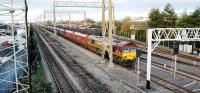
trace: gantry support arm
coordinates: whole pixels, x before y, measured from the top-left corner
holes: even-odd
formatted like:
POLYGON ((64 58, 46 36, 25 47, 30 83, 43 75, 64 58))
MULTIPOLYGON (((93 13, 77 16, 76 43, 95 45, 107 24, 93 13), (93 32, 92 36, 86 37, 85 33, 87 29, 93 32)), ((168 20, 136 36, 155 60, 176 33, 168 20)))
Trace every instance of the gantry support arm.
POLYGON ((200 41, 200 28, 157 28, 155 29, 149 29, 147 33, 148 33, 147 40, 148 47, 147 52, 147 79, 146 88, 149 89, 151 88, 150 85, 151 67, 151 54, 156 47, 158 46, 161 41, 200 41), (152 44, 152 42, 157 42, 154 44, 152 44))

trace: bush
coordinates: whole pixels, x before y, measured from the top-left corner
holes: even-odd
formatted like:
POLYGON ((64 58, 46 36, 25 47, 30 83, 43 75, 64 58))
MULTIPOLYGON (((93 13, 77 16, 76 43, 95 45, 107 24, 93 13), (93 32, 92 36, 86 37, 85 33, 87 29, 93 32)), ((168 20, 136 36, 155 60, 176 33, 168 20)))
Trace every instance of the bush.
POLYGON ((42 66, 40 65, 37 67, 36 74, 35 73, 32 77, 32 92, 35 93, 52 93, 51 90, 51 84, 49 83, 48 82, 45 77, 44 72, 44 70, 42 66))

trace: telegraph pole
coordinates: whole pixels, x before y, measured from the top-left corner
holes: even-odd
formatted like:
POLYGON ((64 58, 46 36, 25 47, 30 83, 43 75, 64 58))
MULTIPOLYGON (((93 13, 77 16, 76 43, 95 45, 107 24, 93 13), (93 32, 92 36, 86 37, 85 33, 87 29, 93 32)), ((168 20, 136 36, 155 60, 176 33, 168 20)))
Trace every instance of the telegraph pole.
POLYGON ((44 9, 44 24, 46 19, 46 13, 45 15, 46 11, 44 9))
POLYGON ((102 57, 101 63, 105 63, 104 57, 105 53, 104 41, 105 35, 105 29, 106 31, 105 26, 105 0, 102 0, 102 55, 101 53, 102 57))
POLYGON ((112 7, 113 11, 112 9, 113 13, 113 34, 116 35, 116 29, 117 31, 115 24, 115 13, 114 6, 114 2, 112 7))
POLYGON ((110 51, 109 56, 109 67, 114 67, 113 60, 113 45, 112 47, 113 39, 112 35, 113 27, 113 14, 112 9, 113 11, 112 6, 112 0, 109 0, 109 44, 110 42, 109 51, 110 51))
POLYGON ((31 65, 29 64, 31 64, 29 60, 30 60, 30 58, 29 53, 30 55, 29 50, 29 30, 30 28, 28 26, 28 21, 27 17, 28 9, 27 1, 25 0, 24 0, 25 6, 25 18, 24 22, 25 20, 25 25, 26 37, 26 41, 27 55, 28 66, 28 70, 29 74, 28 72, 29 76, 28 74, 29 86, 29 91, 27 92, 32 93, 32 86, 31 83, 32 85, 31 81, 32 83, 31 76, 32 75, 31 72, 32 72, 31 69, 31 65))
POLYGON ((84 9, 84 26, 86 26, 86 13, 84 9))
POLYGON ((71 16, 69 12, 68 18, 69 17, 68 25, 70 28, 71 25, 71 21, 70 23, 71 20, 71 16))
POLYGON ((54 22, 54 39, 56 36, 56 19, 55 6, 55 1, 53 4, 53 10, 54 22))

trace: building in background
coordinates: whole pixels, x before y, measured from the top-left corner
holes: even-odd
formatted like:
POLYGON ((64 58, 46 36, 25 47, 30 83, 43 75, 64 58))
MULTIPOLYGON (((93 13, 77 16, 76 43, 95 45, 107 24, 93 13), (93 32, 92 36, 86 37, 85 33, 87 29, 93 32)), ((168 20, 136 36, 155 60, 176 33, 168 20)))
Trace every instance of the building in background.
POLYGON ((146 32, 149 27, 148 24, 148 18, 133 18, 129 19, 124 19, 121 23, 120 25, 116 25, 121 27, 118 27, 117 35, 118 35, 125 37, 133 39, 131 40, 136 40, 145 41, 146 36, 146 32))
POLYGON ((131 39, 136 40, 134 39, 138 40, 142 40, 141 41, 147 40, 145 39, 146 37, 146 32, 148 29, 149 28, 148 23, 148 19, 146 18, 135 18, 137 19, 132 19, 130 23, 129 22, 130 26, 129 24, 131 32, 131 39))

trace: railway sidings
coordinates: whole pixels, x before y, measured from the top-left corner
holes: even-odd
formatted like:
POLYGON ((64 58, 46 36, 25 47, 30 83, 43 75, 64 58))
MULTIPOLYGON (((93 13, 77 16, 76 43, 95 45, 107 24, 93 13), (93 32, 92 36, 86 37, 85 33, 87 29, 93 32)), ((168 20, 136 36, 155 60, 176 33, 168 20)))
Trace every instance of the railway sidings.
POLYGON ((60 65, 59 65, 54 57, 50 52, 44 43, 39 35, 36 36, 39 38, 40 42, 39 43, 40 48, 41 47, 43 55, 44 54, 46 62, 47 62, 49 68, 53 78, 56 84, 57 90, 58 93, 77 93, 76 89, 73 86, 70 81, 67 77, 60 65))
MULTIPOLYGON (((53 43, 50 41, 56 41, 49 37, 46 37, 44 33, 39 29, 37 29, 37 32, 40 38, 43 37, 45 37, 40 41, 45 41, 49 43, 49 45, 63 63, 68 68, 70 69, 70 73, 77 77, 75 77, 79 84, 78 85, 81 89, 76 88, 77 85, 76 84, 73 84, 72 79, 69 78, 65 73, 65 72, 61 66, 59 66, 60 64, 55 61, 52 63, 52 61, 48 58, 55 58, 51 56, 48 56, 47 58, 48 60, 47 61, 50 69, 52 73, 57 74, 57 73, 60 75, 53 75, 53 76, 55 79, 56 85, 58 86, 58 90, 64 93, 100 93, 111 93, 108 86, 104 84, 103 84, 98 80, 96 79, 82 67, 82 65, 77 62, 74 57, 65 51, 63 51, 62 46, 57 42, 53 42, 53 43), (62 90, 65 91, 65 90, 67 91, 68 89, 68 92, 63 92, 62 91, 62 90), (65 83, 64 82, 64 81, 68 82, 68 85, 65 83), (63 74, 64 75, 59 74, 61 71, 63 74), (69 85, 71 85, 71 88, 68 88, 69 85), (52 67, 50 66, 53 66, 53 69, 51 69, 52 67), (63 76, 59 78, 59 76, 63 76), (55 77, 58 76, 58 78, 55 77), (61 82, 58 81, 60 80, 61 82), (49 63, 50 61, 51 63, 49 63), (54 68, 55 66, 55 70, 54 68), (63 83, 65 84, 62 84, 63 83), (65 86, 66 85, 68 86, 65 86)), ((41 47, 45 47, 44 43, 41 47)), ((46 51, 49 50, 47 49, 43 49, 46 51)), ((47 55, 51 54, 50 51, 47 55)), ((44 52, 46 53, 48 52, 44 52)))
MULTIPOLYGON (((153 55, 152 66, 152 71, 153 69, 152 76, 152 81, 153 81, 160 86, 161 86, 173 92, 178 93, 187 93, 196 92, 198 93, 198 88, 191 88, 191 86, 199 86, 198 73, 199 68, 195 68, 197 72, 191 72, 194 71, 194 68, 190 66, 192 65, 183 64, 182 62, 178 62, 178 65, 182 67, 178 67, 178 70, 176 74, 176 77, 173 77, 173 66, 171 65, 172 63, 170 59, 166 57, 157 55, 153 55), (187 69, 183 69, 186 67, 187 67, 187 69)), ((60 59, 67 61, 66 60, 70 59, 64 55, 66 55, 70 56, 76 62, 70 63, 72 62, 67 62, 67 65, 74 65, 73 63, 77 64, 80 66, 70 67, 74 73, 75 72, 82 73, 81 71, 77 71, 76 72, 77 68, 83 67, 76 59, 80 57, 76 55, 70 54, 75 51, 66 51, 65 47, 63 47, 64 43, 58 40, 59 39, 55 40, 51 37, 51 32, 46 31, 45 29, 40 29, 44 32, 49 33, 49 36, 42 36, 49 39, 50 40, 47 40, 51 45, 54 51, 56 52, 60 59), (52 40, 54 42, 51 44, 52 40)), ((143 79, 144 77, 145 79, 146 69, 146 55, 145 50, 142 55, 142 59, 140 71, 141 69, 142 73, 141 75, 143 79)), ((141 88, 141 85, 140 87, 143 91, 147 91, 145 89, 141 88)), ((92 78, 88 78, 88 81, 91 81, 92 78)), ((152 92, 155 90, 152 90, 148 92, 152 92)), ((86 73, 82 74, 85 75, 88 74, 86 73)), ((87 81, 87 78, 83 82, 87 81)), ((93 84, 94 83, 90 83, 89 85, 93 84)), ((96 89, 96 85, 95 88, 93 89, 96 89)), ((84 79, 84 77, 81 78, 84 79)), ((126 67, 121 67, 124 68, 126 67)), ((85 85, 86 86, 87 86, 87 84, 85 85)), ((153 89, 155 88, 154 86, 153 89)), ((97 81, 99 81, 98 79, 97 81)), ((97 89, 96 91, 98 91, 97 89)), ((157 90, 157 87, 156 88, 157 90)), ((92 88, 91 89, 92 91, 92 88)))

